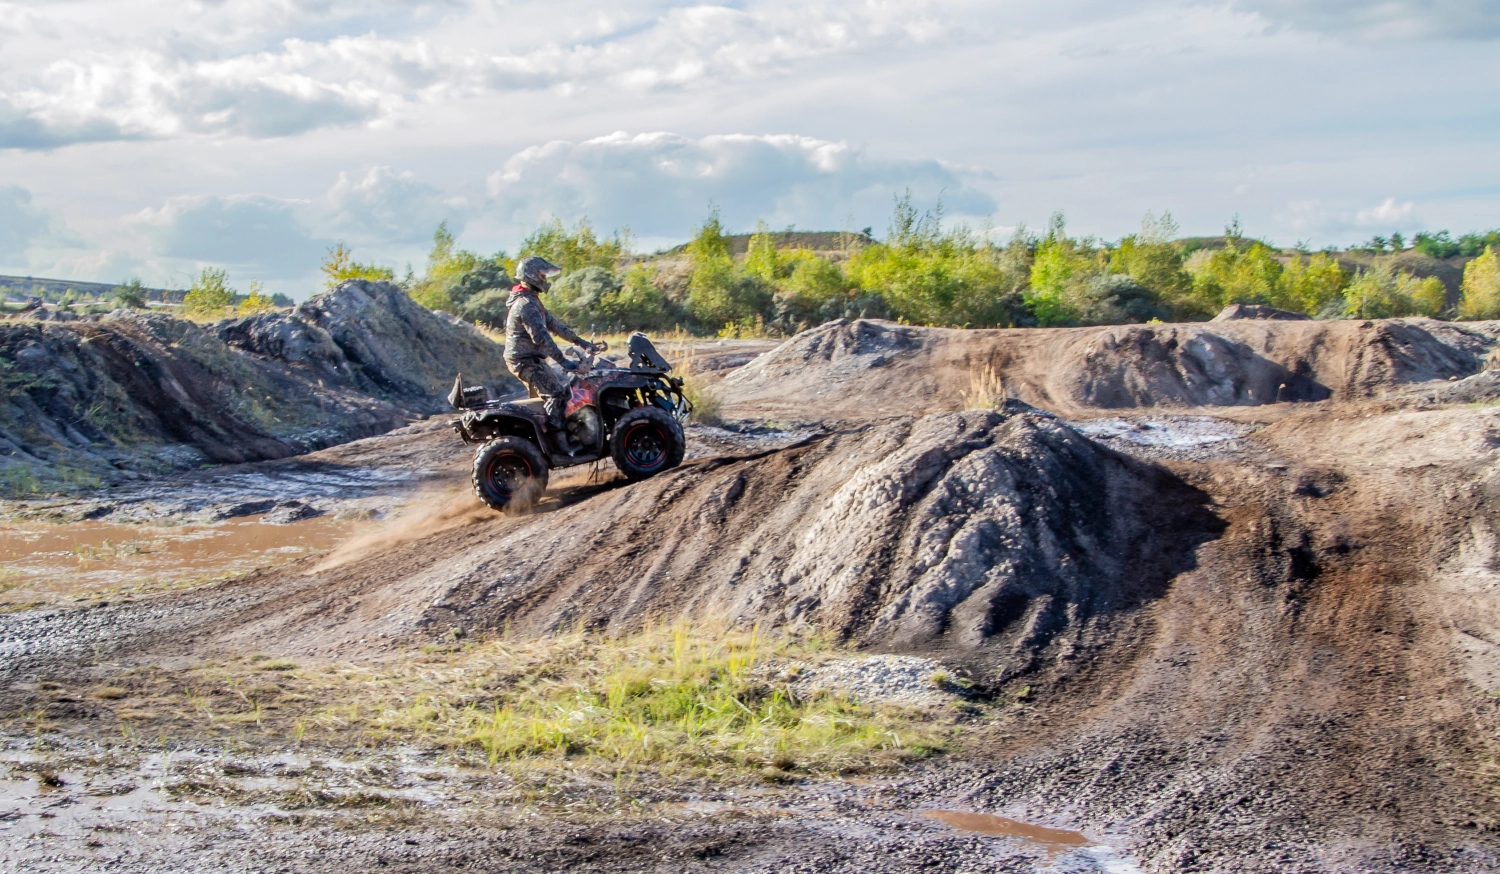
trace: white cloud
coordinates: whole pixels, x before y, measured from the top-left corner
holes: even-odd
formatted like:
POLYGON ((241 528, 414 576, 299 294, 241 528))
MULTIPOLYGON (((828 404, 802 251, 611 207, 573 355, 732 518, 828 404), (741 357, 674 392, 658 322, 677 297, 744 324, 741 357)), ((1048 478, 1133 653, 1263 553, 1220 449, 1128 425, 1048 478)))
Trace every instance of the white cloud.
POLYGON ((0 185, 0 263, 25 264, 32 249, 43 247, 75 247, 82 244, 54 212, 34 203, 31 191, 16 185, 0 185))
POLYGON ((375 166, 357 178, 342 172, 322 203, 316 221, 319 228, 349 242, 385 246, 413 243, 429 240, 439 222, 448 221, 452 231, 461 230, 464 217, 471 211, 463 198, 446 195, 436 187, 419 182, 411 172, 397 172, 387 166, 375 166))
POLYGON ((951 215, 987 216, 996 208, 991 196, 968 185, 958 173, 938 162, 878 159, 849 144, 801 136, 712 135, 694 139, 669 133, 626 134, 622 132, 582 142, 557 141, 519 151, 487 180, 501 220, 528 227, 550 214, 570 220, 586 215, 601 228, 629 227, 642 238, 679 238, 715 203, 730 228, 749 228, 760 218, 776 226, 796 225, 821 229, 842 228, 852 214, 859 225, 883 222, 890 212, 893 196, 909 188, 920 202, 932 203, 941 197, 951 215))
POLYGON ((1380 39, 1443 38, 1486 40, 1500 38, 1500 5, 1492 0, 1239 0, 1237 5, 1263 12, 1270 18, 1314 30, 1333 33, 1348 33, 1380 39))
POLYGON ((302 276, 316 269, 331 241, 315 237, 305 224, 306 202, 284 200, 258 195, 242 196, 198 196, 173 198, 159 208, 146 210, 135 217, 135 223, 150 230, 156 254, 169 259, 230 267, 269 279, 302 276))
POLYGON ((1415 204, 1411 202, 1397 203, 1395 198, 1388 198, 1376 206, 1360 210, 1356 214, 1355 219, 1358 224, 1365 226, 1388 226, 1409 223, 1412 219, 1415 208, 1415 204))
MULTIPOLYGON (((204 54, 204 46, 172 38, 172 51, 154 50, 71 52, 47 65, 32 80, 11 76, 0 79, 0 148, 50 148, 74 142, 201 135, 275 137, 390 119, 404 106, 477 95, 546 89, 569 95, 596 88, 621 88, 635 92, 692 87, 783 71, 814 59, 875 52, 895 53, 939 41, 963 43, 976 39, 983 29, 959 7, 922 3, 833 4, 821 7, 762 2, 744 9, 715 5, 675 6, 635 27, 593 38, 538 40, 530 51, 439 50, 426 40, 343 34, 323 39, 288 38, 260 51, 204 54)), ((335 3, 273 3, 262 16, 286 26, 335 3)), ((243 12, 242 4, 210 4, 243 12)))

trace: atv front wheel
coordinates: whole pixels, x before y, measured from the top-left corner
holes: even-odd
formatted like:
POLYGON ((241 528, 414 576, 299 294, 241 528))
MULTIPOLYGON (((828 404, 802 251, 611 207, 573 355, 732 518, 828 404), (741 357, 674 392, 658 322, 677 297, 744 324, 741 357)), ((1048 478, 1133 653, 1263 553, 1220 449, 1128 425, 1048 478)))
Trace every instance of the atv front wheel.
POLYGON ((640 406, 620 417, 614 428, 611 439, 612 457, 616 467, 631 480, 638 481, 679 465, 685 454, 685 440, 681 425, 669 414, 656 406, 640 406))
POLYGON ((548 480, 548 469, 546 461, 537 447, 525 439, 511 436, 494 439, 486 443, 477 451, 473 467, 472 480, 476 496, 494 510, 524 509, 533 505, 545 490, 548 480))

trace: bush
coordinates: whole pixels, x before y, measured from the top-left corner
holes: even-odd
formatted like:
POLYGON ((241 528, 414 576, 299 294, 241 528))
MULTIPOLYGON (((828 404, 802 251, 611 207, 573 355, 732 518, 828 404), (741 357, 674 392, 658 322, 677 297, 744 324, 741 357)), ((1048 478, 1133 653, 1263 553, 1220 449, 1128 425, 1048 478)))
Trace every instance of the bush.
POLYGON ((1463 319, 1477 320, 1500 319, 1500 259, 1493 245, 1485 249, 1483 254, 1468 263, 1465 268, 1462 286, 1462 296, 1458 309, 1458 316, 1463 319))
POLYGON ((629 231, 619 231, 611 238, 598 239, 586 217, 580 219, 571 232, 555 217, 539 226, 521 245, 519 257, 540 256, 555 264, 563 270, 565 275, 591 267, 614 271, 619 262, 628 252, 629 231))
POLYGON ((1407 273, 1398 272, 1387 265, 1379 265, 1360 273, 1344 291, 1344 317, 1363 319, 1388 318, 1417 315, 1436 316, 1442 311, 1446 297, 1446 290, 1440 281, 1434 277, 1420 279, 1407 273))
POLYGON ((1336 259, 1324 253, 1320 253, 1309 258, 1295 257, 1286 266, 1280 277, 1276 293, 1273 297, 1273 305, 1283 309, 1312 315, 1320 312, 1331 303, 1341 304, 1343 291, 1350 283, 1350 274, 1341 267, 1336 259))
POLYGON ((141 309, 147 307, 148 294, 139 278, 133 278, 116 287, 114 291, 114 299, 119 306, 130 309, 141 309))
POLYGON ((1184 269, 1185 257, 1181 247, 1174 242, 1180 230, 1168 212, 1158 219, 1148 212, 1143 220, 1140 234, 1125 237, 1110 255, 1110 269, 1112 273, 1125 274, 1150 292, 1154 307, 1168 312, 1172 317, 1185 318, 1207 315, 1192 297, 1193 277, 1184 269))
POLYGON ((233 305, 235 294, 234 290, 227 285, 227 272, 221 269, 205 267, 195 280, 184 298, 183 304, 186 311, 191 314, 204 316, 217 314, 233 305))
POLYGON ((865 247, 850 259, 847 276, 867 301, 877 294, 892 315, 909 323, 982 327, 1011 326, 1030 320, 1021 293, 1031 272, 1031 241, 1022 230, 1006 248, 999 248, 962 227, 945 231, 941 224, 941 208, 923 215, 917 213, 908 194, 898 200, 886 241, 865 247))
POLYGON ((1232 303, 1277 305, 1283 268, 1270 248, 1259 242, 1253 242, 1243 248, 1231 239, 1223 248, 1205 256, 1189 259, 1187 266, 1194 269, 1192 296, 1202 314, 1215 313, 1232 303))
MULTIPOLYGON (((443 221, 434 233, 434 244, 429 253, 427 268, 423 279, 413 283, 409 290, 410 296, 420 304, 430 309, 444 311, 457 315, 465 292, 459 285, 462 278, 479 268, 483 259, 474 253, 456 248, 456 240, 443 221)), ((505 256, 500 252, 492 261, 503 262, 505 256)))
POLYGON ((277 307, 272 299, 264 294, 260 281, 252 281, 250 291, 240 303, 237 308, 239 315, 243 316, 272 311, 277 307))
POLYGON ((771 288, 760 278, 740 268, 731 257, 728 242, 717 213, 713 212, 698 230, 688 249, 692 272, 688 284, 688 312, 697 323, 705 327, 732 325, 747 326, 764 317, 772 300, 771 288))
POLYGON ((1413 238, 1413 247, 1416 251, 1434 258, 1445 259, 1453 257, 1461 253, 1459 244, 1452 240, 1447 229, 1435 233, 1425 232, 1418 232, 1413 238))
POLYGON ((321 270, 326 276, 326 287, 331 290, 344 281, 356 279, 375 281, 394 281, 394 271, 390 268, 378 266, 372 263, 356 262, 352 260, 352 249, 346 247, 342 241, 331 248, 321 266, 321 270))
POLYGON ((467 321, 475 322, 495 330, 503 330, 508 316, 508 307, 509 289, 497 288, 482 292, 467 299, 456 314, 467 321))

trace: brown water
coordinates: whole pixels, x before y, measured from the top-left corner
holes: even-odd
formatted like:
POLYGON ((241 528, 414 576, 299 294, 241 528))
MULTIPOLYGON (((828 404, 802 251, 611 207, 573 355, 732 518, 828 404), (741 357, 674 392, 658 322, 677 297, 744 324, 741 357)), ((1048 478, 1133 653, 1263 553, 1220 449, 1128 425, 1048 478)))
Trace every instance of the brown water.
POLYGON ((1016 837, 1044 846, 1053 851, 1089 846, 1094 842, 1078 832, 1056 829, 1030 824, 990 814, 947 810, 922 811, 922 815, 938 821, 957 829, 993 836, 1016 837))
POLYGON ((139 591, 190 584, 281 563, 333 549, 370 524, 322 517, 282 525, 262 523, 255 516, 214 525, 157 527, 102 522, 0 524, 0 606, 49 603, 119 592, 139 591))

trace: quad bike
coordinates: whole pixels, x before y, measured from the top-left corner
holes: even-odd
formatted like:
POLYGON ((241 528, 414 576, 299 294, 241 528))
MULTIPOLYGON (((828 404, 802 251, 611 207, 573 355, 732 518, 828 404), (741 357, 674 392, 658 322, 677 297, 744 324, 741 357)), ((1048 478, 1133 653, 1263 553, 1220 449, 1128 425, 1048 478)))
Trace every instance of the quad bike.
POLYGON ((569 437, 578 448, 574 455, 555 450, 542 400, 490 401, 484 387, 464 387, 460 374, 448 399, 455 408, 467 411, 452 425, 464 442, 478 444, 471 480, 478 498, 495 510, 522 509, 536 502, 546 488, 550 469, 591 463, 607 457, 630 480, 641 480, 681 464, 686 447, 682 423, 693 409, 682 391, 683 379, 668 375, 672 369, 643 333, 636 332, 628 338, 629 369, 591 355, 571 360, 570 397, 566 406, 565 425, 569 437))

